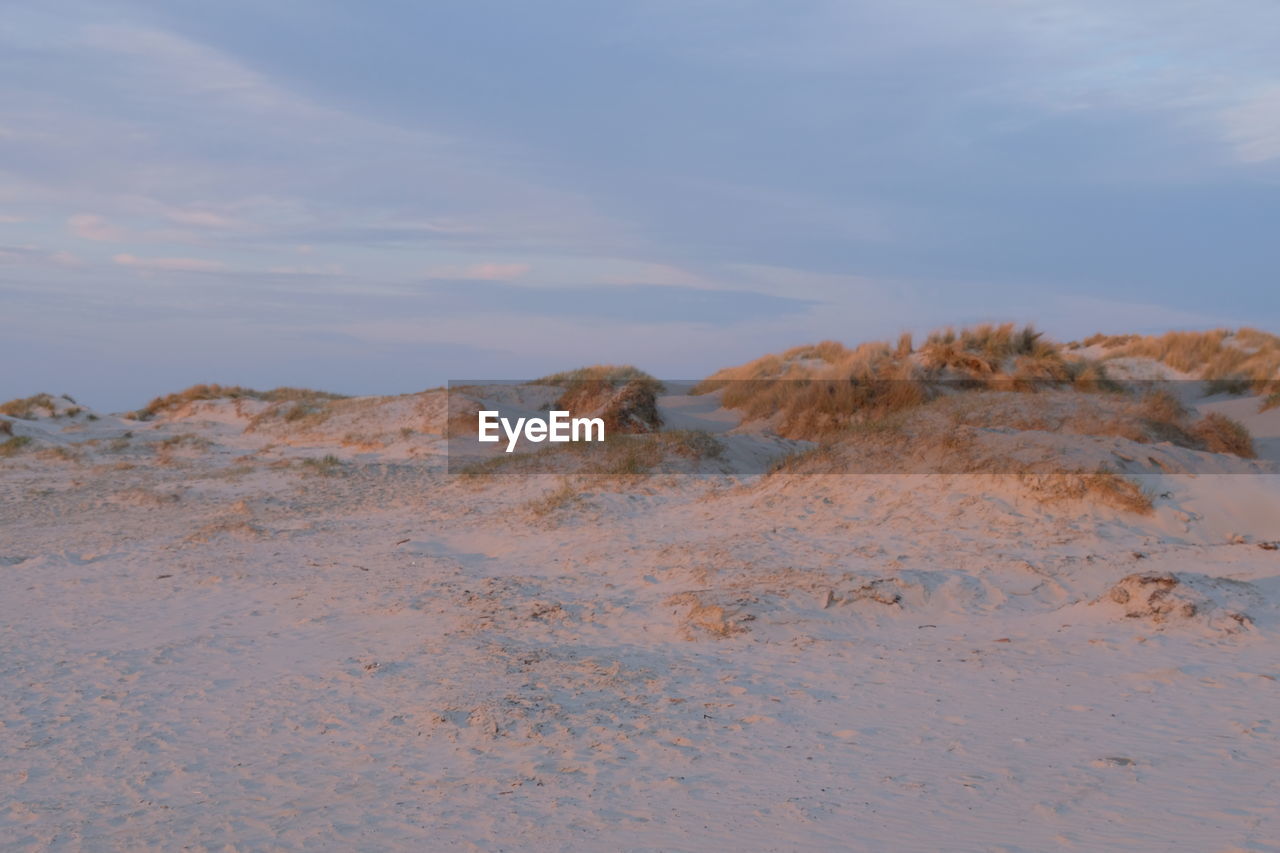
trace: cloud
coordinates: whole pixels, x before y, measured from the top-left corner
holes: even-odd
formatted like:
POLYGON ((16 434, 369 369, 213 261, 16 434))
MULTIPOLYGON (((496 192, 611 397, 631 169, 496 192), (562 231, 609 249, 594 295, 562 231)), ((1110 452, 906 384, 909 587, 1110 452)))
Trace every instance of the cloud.
POLYGON ((1225 137, 1239 160, 1244 163, 1260 163, 1280 158, 1280 83, 1263 90, 1253 97, 1238 105, 1224 110, 1220 115, 1225 137))
POLYGON ((67 225, 72 234, 83 239, 104 242, 118 242, 126 239, 126 232, 122 229, 109 223, 106 218, 96 214, 86 213, 80 213, 68 217, 67 225))
POLYGON ((142 258, 129 254, 123 253, 113 256, 112 260, 119 265, 145 270, 165 271, 200 272, 214 272, 224 270, 226 266, 219 262, 196 258, 180 257, 164 257, 142 258))
POLYGON ((531 270, 531 266, 526 263, 509 263, 486 262, 462 266, 439 267, 427 270, 423 276, 428 279, 455 280, 501 281, 520 278, 531 270))
POLYGON ((22 217, 13 215, 4 215, 0 214, 0 224, 19 224, 27 221, 26 217, 22 217))
POLYGON ((167 218, 180 224, 205 228, 226 229, 239 227, 241 223, 231 217, 205 210, 178 210, 166 211, 167 218))
POLYGON ((419 294, 422 305, 428 305, 437 316, 506 314, 523 317, 589 318, 627 323, 694 323, 712 326, 729 326, 762 319, 805 312, 819 304, 813 300, 738 289, 707 289, 662 285, 637 284, 602 287, 535 287, 496 281, 457 280, 430 285, 419 294))
POLYGON ((30 265, 40 265, 67 268, 81 267, 83 263, 79 257, 70 252, 63 250, 50 250, 36 246, 28 245, 15 246, 11 245, 0 245, 0 260, 11 262, 18 262, 30 265))

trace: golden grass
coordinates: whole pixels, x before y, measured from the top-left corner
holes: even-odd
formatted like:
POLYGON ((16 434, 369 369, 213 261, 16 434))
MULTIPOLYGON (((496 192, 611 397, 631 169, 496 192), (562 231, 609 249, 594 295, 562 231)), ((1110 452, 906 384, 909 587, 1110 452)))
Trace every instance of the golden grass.
POLYGON ((651 432, 661 428, 662 422, 657 406, 657 397, 663 390, 663 384, 643 371, 628 365, 595 365, 542 377, 531 384, 561 386, 564 390, 552 405, 555 409, 569 411, 575 416, 600 417, 604 422, 606 435, 651 432))
POLYGON ((1201 379, 1211 380, 1210 393, 1225 391, 1243 393, 1280 378, 1280 337, 1250 327, 1237 330, 1221 329, 1199 332, 1177 331, 1154 337, 1121 336, 1098 341, 1108 349, 1107 358, 1128 357, 1149 358, 1201 379))
POLYGON ((655 381, 651 375, 631 365, 591 365, 548 375, 535 380, 530 384, 561 386, 569 386, 584 382, 606 382, 615 386, 636 380, 655 381))
POLYGON ((1139 340, 1143 337, 1135 334, 1109 335, 1099 333, 1091 336, 1083 340, 1082 345, 1086 347, 1100 345, 1110 348, 1120 346, 1135 341, 1139 340))
POLYGON ((1190 434, 1201 442, 1205 450, 1216 453, 1228 453, 1244 458, 1257 458, 1250 432, 1242 424, 1224 415, 1217 413, 1209 413, 1190 427, 1190 434))
POLYGON ((832 341, 796 348, 715 372, 692 390, 696 394, 720 391, 723 406, 742 411, 746 420, 774 419, 776 432, 785 437, 818 440, 835 436, 864 422, 922 406, 947 389, 982 389, 1027 392, 1069 383, 1081 390, 1106 390, 1113 387, 1100 365, 1078 357, 1068 357, 1063 348, 1030 326, 988 324, 960 330, 950 328, 932 333, 917 351, 910 336, 904 334, 893 347, 884 342, 870 342, 851 349, 832 341))
POLYGON ((265 391, 260 391, 240 386, 227 386, 216 384, 197 384, 178 392, 155 398, 144 407, 133 413, 132 417, 137 420, 149 420, 159 413, 175 409, 192 402, 223 399, 250 399, 272 403, 309 403, 346 399, 343 395, 309 389, 281 387, 265 391))
POLYGON ((55 398, 51 395, 46 393, 42 393, 23 398, 15 398, 0 405, 0 413, 15 418, 27 420, 32 420, 41 416, 37 411, 43 409, 51 416, 55 415, 57 411, 55 398))

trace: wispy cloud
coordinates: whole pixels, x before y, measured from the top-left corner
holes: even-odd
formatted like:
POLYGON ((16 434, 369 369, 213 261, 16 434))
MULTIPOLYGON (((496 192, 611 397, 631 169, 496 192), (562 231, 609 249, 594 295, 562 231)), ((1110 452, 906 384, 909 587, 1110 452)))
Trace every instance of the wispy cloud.
POLYGON ((430 268, 424 272, 423 277, 429 279, 444 279, 494 281, 502 281, 520 278, 530 271, 531 266, 526 263, 483 262, 462 266, 449 266, 430 268))
POLYGON ((1237 105, 1223 110, 1220 116, 1225 136, 1239 160, 1245 163, 1263 163, 1280 158, 1280 81, 1237 105))
POLYGON ((118 242, 128 238, 125 230, 110 223, 105 217, 90 213, 78 213, 69 217, 67 221, 68 228, 73 235, 82 239, 105 242, 118 242))
POLYGON ((1270 231, 1280 205, 1269 189, 1280 176, 1280 8, 1270 0, 1226 0, 1213 4, 1095 0, 922 0, 880 4, 809 0, 797 6, 724 0, 647 0, 642 4, 537 3, 447 4, 401 4, 377 10, 326 0, 265 10, 244 0, 188 7, 126 0, 55 0, 14 9, 0 29, 0 203, 7 296, 0 321, 31 326, 53 308, 81 316, 84 339, 107 351, 102 311, 113 303, 213 342, 250 323, 293 328, 308 369, 336 368, 311 332, 353 322, 394 326, 423 346, 499 328, 514 365, 535 349, 549 359, 641 358, 645 344, 692 364, 753 357, 768 348, 825 337, 850 339, 974 317, 1037 319, 1068 311, 1081 323, 1107 306, 1126 319, 1185 324, 1231 305, 1258 325, 1280 323, 1271 290, 1280 255, 1270 231), (218 277, 205 302, 175 283, 194 273, 218 277))
POLYGON ((125 253, 114 255, 112 261, 118 265, 151 271, 210 272, 217 272, 226 269, 225 263, 204 259, 185 257, 156 257, 144 258, 125 253))

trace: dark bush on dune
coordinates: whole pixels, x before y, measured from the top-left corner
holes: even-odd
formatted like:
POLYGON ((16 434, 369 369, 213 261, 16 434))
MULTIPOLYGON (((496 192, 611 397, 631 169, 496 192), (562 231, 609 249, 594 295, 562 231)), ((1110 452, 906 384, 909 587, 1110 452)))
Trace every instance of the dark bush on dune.
POLYGON ((565 389, 553 404, 555 408, 572 412, 576 416, 604 419, 606 434, 628 434, 652 432, 661 429, 662 420, 657 407, 657 397, 663 390, 662 384, 652 376, 631 366, 598 365, 551 375, 537 380, 534 384, 561 386, 565 389))

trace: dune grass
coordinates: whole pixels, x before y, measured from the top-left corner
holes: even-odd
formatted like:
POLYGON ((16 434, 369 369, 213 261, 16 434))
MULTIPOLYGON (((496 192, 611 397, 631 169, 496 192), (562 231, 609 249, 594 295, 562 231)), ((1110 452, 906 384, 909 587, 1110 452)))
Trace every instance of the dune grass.
POLYGON ((192 402, 225 399, 249 399, 272 403, 312 403, 318 401, 348 399, 343 395, 309 389, 290 387, 280 387, 266 391, 261 391, 240 386, 227 386, 216 384, 196 384, 182 391, 155 398, 144 407, 131 414, 134 420, 148 420, 163 412, 175 409, 192 402))
POLYGON ((340 458, 332 454, 327 454, 322 457, 310 457, 302 459, 300 463, 303 470, 312 473, 324 475, 333 475, 341 473, 344 469, 344 464, 340 458))
POLYGON ((537 385, 572 386, 582 383, 590 383, 605 382, 616 387, 631 381, 657 382, 651 375, 631 365, 591 365, 551 374, 535 380, 531 383, 537 385))
POLYGON ((1022 474, 1019 479, 1026 490, 1040 502, 1049 504, 1067 501, 1090 501, 1140 515, 1150 515, 1154 510, 1153 496, 1138 483, 1105 467, 1092 471, 1084 470, 1022 474))
POLYGON ((649 374, 629 365, 593 365, 542 377, 531 384, 563 387, 563 391, 553 404, 553 408, 572 412, 574 416, 600 417, 604 422, 606 434, 653 432, 661 428, 662 422, 657 406, 657 397, 663 390, 663 384, 649 374))
POLYGON ((23 398, 16 398, 0 404, 0 413, 12 417, 25 420, 33 420, 40 417, 40 410, 44 410, 48 416, 55 416, 57 412, 57 404, 54 396, 46 393, 41 393, 23 398))
POLYGON ((718 371, 695 387, 693 394, 720 392, 724 406, 742 411, 746 420, 772 419, 779 434, 792 438, 815 440, 838 434, 862 422, 917 408, 945 393, 957 390, 1035 391, 1067 384, 1088 392, 1114 389, 1101 365, 1072 354, 1030 326, 987 324, 959 330, 948 328, 932 333, 917 350, 910 335, 903 334, 893 346, 885 342, 869 342, 852 349, 832 341, 796 348, 718 371))
POLYGON ((1190 434, 1201 443, 1208 452, 1233 454, 1242 458, 1256 458, 1257 454, 1254 447, 1252 437, 1246 427, 1234 420, 1219 413, 1209 413, 1190 427, 1190 434))
POLYGON ((1194 377, 1210 381, 1209 392, 1245 393, 1262 391, 1266 385, 1280 379, 1280 337, 1257 329, 1242 328, 1238 330, 1220 329, 1205 331, 1177 331, 1151 337, 1119 336, 1098 340, 1086 339, 1086 345, 1092 340, 1106 348, 1106 358, 1133 357, 1154 359, 1194 377))

